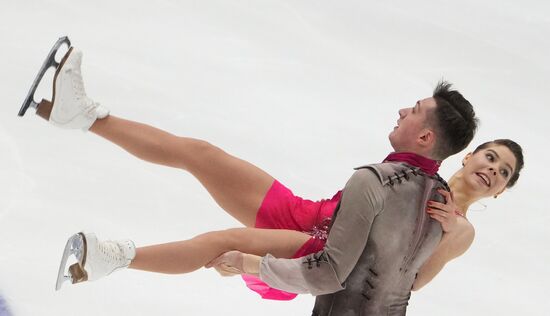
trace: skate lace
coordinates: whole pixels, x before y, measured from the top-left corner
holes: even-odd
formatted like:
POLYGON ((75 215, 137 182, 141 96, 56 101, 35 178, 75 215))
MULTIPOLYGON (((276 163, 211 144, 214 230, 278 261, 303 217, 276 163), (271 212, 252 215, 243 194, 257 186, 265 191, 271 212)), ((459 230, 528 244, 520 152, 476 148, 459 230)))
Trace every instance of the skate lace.
POLYGON ((99 251, 103 254, 104 259, 108 261, 117 265, 125 264, 127 260, 126 259, 123 251, 120 246, 116 242, 112 241, 106 241, 98 244, 99 251))
POLYGON ((79 67, 75 67, 70 69, 69 69, 71 76, 71 80, 76 99, 78 101, 83 105, 83 112, 87 115, 93 115, 94 111, 98 105, 94 101, 87 97, 82 77, 81 71, 79 67))

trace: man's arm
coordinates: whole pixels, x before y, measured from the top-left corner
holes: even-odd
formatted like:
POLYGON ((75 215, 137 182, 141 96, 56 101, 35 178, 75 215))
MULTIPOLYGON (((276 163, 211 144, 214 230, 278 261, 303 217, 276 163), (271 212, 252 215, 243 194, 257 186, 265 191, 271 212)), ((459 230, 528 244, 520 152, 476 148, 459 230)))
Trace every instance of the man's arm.
POLYGON ((259 275, 262 280, 272 287, 294 293, 310 293, 314 295, 320 295, 334 292, 344 289, 342 285, 355 266, 365 247, 369 236, 371 226, 375 217, 383 208, 383 189, 378 176, 368 169, 360 169, 354 173, 344 188, 339 210, 330 231, 327 242, 323 250, 317 253, 295 259, 279 259, 269 255, 263 257, 260 264, 259 275))

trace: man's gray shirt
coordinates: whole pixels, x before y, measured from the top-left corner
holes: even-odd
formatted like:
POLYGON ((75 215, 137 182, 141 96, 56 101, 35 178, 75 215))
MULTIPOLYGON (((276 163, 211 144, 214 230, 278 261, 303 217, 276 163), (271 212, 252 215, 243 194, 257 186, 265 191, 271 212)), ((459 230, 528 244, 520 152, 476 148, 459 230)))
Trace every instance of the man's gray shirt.
POLYGON ((263 257, 260 269, 260 278, 271 287, 291 292, 318 295, 313 315, 404 315, 412 286, 417 272, 439 243, 442 233, 440 224, 429 217, 425 210, 427 201, 432 199, 442 201, 442 197, 435 190, 440 187, 448 188, 442 179, 437 176, 428 176, 416 168, 403 163, 384 163, 358 168, 344 188, 342 198, 334 214, 327 243, 322 251, 301 258, 291 259, 279 259, 269 255, 263 257))

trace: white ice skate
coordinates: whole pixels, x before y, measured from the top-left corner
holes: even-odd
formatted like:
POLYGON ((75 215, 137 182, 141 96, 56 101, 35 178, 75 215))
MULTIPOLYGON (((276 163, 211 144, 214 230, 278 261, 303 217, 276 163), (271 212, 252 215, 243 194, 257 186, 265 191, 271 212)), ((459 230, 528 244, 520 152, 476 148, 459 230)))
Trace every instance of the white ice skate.
POLYGON ((59 290, 64 282, 70 280, 73 284, 88 281, 93 281, 108 275, 117 270, 128 266, 135 256, 135 245, 131 240, 107 241, 99 241, 94 234, 81 232, 70 237, 64 250, 58 274, 56 285, 56 290, 59 290), (74 255, 77 262, 65 269, 70 255, 74 255))
POLYGON ((86 95, 82 78, 81 70, 82 52, 71 47, 69 39, 66 36, 58 40, 48 55, 33 84, 19 112, 19 116, 23 116, 29 107, 34 107, 38 115, 48 120, 53 124, 63 128, 88 130, 96 120, 106 117, 109 113, 109 111, 95 102, 86 95), (56 67, 53 83, 52 102, 44 99, 39 103, 34 102, 34 94, 44 74, 49 67, 56 67), (67 44, 69 47, 68 51, 58 64, 55 60, 55 55, 59 49, 63 44, 67 44))

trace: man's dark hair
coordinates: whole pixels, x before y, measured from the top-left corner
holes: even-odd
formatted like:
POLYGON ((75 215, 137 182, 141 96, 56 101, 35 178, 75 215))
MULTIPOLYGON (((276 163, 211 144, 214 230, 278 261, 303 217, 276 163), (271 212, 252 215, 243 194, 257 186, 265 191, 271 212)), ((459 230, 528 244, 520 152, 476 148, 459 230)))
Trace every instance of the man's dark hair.
POLYGON ((444 159, 463 150, 472 140, 477 128, 478 119, 475 117, 475 113, 471 104, 457 90, 451 90, 452 84, 446 81, 440 81, 434 90, 433 95, 437 106, 431 115, 431 119, 429 119, 429 124, 436 130, 437 140, 432 153, 433 158, 440 160, 444 159))
POLYGON ((474 154, 483 149, 487 148, 492 145, 501 145, 507 147, 514 155, 516 159, 516 163, 513 174, 510 178, 506 186, 507 188, 511 188, 516 182, 520 176, 520 172, 524 165, 524 160, 522 148, 519 144, 509 139, 495 139, 497 140, 487 142, 480 145, 474 150, 474 154))

